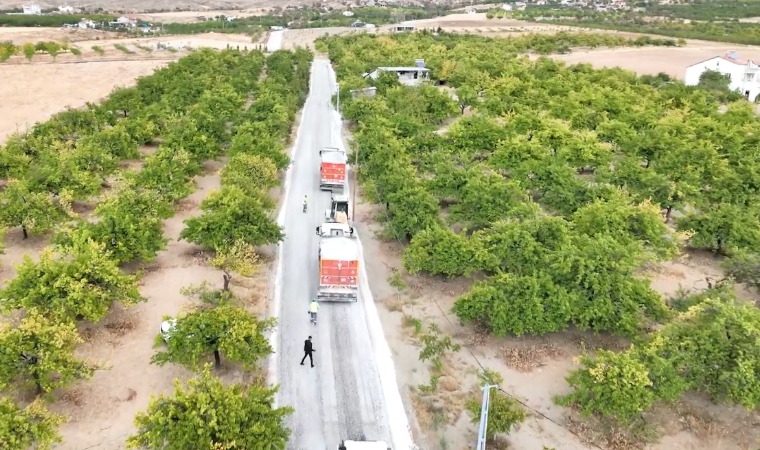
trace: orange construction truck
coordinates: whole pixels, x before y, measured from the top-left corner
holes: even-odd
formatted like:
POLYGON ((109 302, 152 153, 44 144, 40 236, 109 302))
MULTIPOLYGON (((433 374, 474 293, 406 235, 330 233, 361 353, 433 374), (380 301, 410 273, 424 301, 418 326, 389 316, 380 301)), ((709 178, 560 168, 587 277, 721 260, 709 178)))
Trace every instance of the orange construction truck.
POLYGON ((316 228, 316 234, 320 236, 319 251, 319 279, 317 297, 318 301, 357 301, 359 286, 359 254, 357 238, 354 234, 354 229, 345 223, 335 222, 328 222, 316 228))
POLYGON ((320 190, 333 190, 331 189, 342 190, 345 188, 347 167, 347 157, 345 151, 337 148, 330 147, 326 147, 319 151, 321 157, 320 174, 320 190))

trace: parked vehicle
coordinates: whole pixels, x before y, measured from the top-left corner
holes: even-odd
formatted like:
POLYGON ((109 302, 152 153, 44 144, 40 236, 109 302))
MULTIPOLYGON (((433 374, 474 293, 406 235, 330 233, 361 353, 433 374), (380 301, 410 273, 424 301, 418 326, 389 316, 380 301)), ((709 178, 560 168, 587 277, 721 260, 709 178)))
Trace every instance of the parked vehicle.
POLYGON ((316 234, 320 236, 319 251, 319 280, 317 296, 318 301, 358 301, 359 271, 359 253, 357 239, 354 234, 354 229, 345 223, 333 222, 327 222, 316 228, 316 234))
POLYGON ((344 190, 346 181, 347 157, 345 151, 337 148, 330 147, 326 147, 319 151, 321 157, 320 174, 320 190, 344 190))

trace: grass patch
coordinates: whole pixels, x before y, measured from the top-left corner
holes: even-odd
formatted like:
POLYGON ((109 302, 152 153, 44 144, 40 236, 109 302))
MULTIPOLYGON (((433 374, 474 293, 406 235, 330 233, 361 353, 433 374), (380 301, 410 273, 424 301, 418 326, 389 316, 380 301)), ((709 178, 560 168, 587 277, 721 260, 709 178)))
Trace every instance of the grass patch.
POLYGON ((153 48, 149 46, 141 45, 136 45, 136 47, 146 52, 151 53, 153 52, 153 48))
POLYGON ((134 54, 135 52, 130 50, 125 46, 122 44, 114 44, 114 47, 118 50, 126 54, 134 54))
POLYGON ((80 49, 76 48, 71 48, 70 51, 73 54, 77 56, 81 56, 82 53, 80 49))
POLYGON ((95 45, 91 47, 93 51, 95 51, 98 55, 103 56, 105 52, 105 51, 102 47, 95 45))

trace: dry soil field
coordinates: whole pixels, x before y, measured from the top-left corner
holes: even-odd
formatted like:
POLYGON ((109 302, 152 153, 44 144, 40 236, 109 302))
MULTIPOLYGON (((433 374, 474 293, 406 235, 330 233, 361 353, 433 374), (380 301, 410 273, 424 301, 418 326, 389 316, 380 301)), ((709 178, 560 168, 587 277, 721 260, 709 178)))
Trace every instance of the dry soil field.
MULTIPOLYGON (((311 5, 314 1, 298 0, 283 0, 276 2, 269 0, 243 0, 237 1, 215 0, 211 1, 205 0, 175 0, 170 3, 163 4, 148 0, 42 0, 34 3, 44 9, 67 5, 79 8, 86 7, 89 11, 98 8, 102 8, 108 11, 129 11, 140 13, 151 11, 176 11, 180 10, 189 11, 240 11, 253 10, 263 8, 270 8, 278 6, 283 8, 290 5, 311 5)), ((0 0, 0 10, 8 10, 14 8, 18 8, 30 2, 20 0, 0 0)))
MULTIPOLYGON (((605 337, 576 333, 542 339, 493 339, 461 325, 448 311, 455 298, 467 289, 466 283, 407 277, 408 287, 399 293, 389 282, 393 268, 401 268, 399 244, 371 240, 379 212, 373 205, 357 204, 357 217, 365 250, 369 277, 387 337, 395 354, 399 381, 408 388, 430 380, 426 366, 418 361, 418 352, 405 316, 440 325, 442 332, 453 335, 464 348, 446 362, 447 377, 441 380, 442 393, 449 405, 461 405, 479 362, 504 374, 504 388, 542 414, 532 414, 510 438, 513 448, 540 450, 542 445, 564 450, 592 449, 567 429, 587 437, 587 425, 566 420, 564 410, 552 404, 552 396, 567 390, 564 377, 581 349, 616 344, 605 337)), ((66 450, 120 449, 125 436, 131 431, 133 414, 146 407, 150 394, 170 391, 172 378, 188 376, 181 368, 170 366, 158 368, 147 363, 162 315, 176 315, 188 302, 179 289, 205 280, 218 287, 222 276, 198 261, 196 247, 177 239, 184 219, 199 214, 198 203, 219 185, 218 170, 222 163, 209 165, 205 174, 197 179, 198 189, 184 204, 184 210, 165 222, 166 237, 174 238, 143 280, 142 293, 150 300, 129 311, 114 311, 97 331, 87 332, 88 342, 81 347, 81 354, 110 366, 110 370, 98 371, 93 379, 69 390, 54 407, 71 415, 71 421, 62 427, 66 450)), ((0 64, 0 72, 11 91, 0 105, 0 143, 9 134, 68 106, 75 107, 104 98, 114 86, 125 85, 182 55, 141 52, 137 45, 149 46, 158 39, 124 40, 101 34, 63 36, 59 30, 0 29, 0 41, 10 39, 18 42, 68 38, 85 51, 81 59, 61 54, 56 61, 39 55, 32 62, 12 61, 0 64), (126 55, 113 48, 114 43, 124 44, 136 53, 126 55), (90 50, 94 44, 107 51, 102 57, 90 50)), ((665 438, 651 450, 733 450, 755 441, 757 417, 732 408, 706 407, 702 398, 687 398, 674 411, 659 411, 646 419, 662 428, 665 438)), ((666 72, 679 77, 687 65, 725 52, 729 48, 721 43, 689 43, 688 47, 673 49, 632 49, 581 51, 557 57, 570 62, 589 62, 597 66, 616 65, 642 73, 666 72)), ((679 288, 704 288, 704 277, 716 275, 716 263, 705 256, 695 255, 652 271, 653 286, 664 295, 671 295, 679 288)), ((552 29, 532 24, 498 24, 469 14, 415 23, 419 26, 504 36, 529 30, 548 32, 552 29)), ((6 253, 0 256, 0 282, 13 277, 14 267, 26 253, 34 257, 47 242, 43 239, 21 240, 16 229, 6 236, 6 253)), ((421 448, 471 449, 473 434, 465 415, 445 419, 451 423, 434 434, 442 440, 421 442, 421 448)), ((258 45, 243 36, 207 34, 190 37, 172 37, 170 41, 197 46, 258 45)), ((284 34, 283 46, 308 45, 325 33, 348 33, 350 29, 337 28, 316 30, 289 30, 284 34)), ((436 425, 440 417, 429 414, 429 405, 412 396, 419 424, 424 427, 436 425)), ((264 275, 252 281, 245 291, 252 304, 263 302, 250 288, 266 292, 264 275)), ((760 59, 760 50, 734 47, 743 57, 760 59)), ((230 372, 224 376, 232 380, 241 374, 230 372)), ((385 32, 388 26, 374 31, 385 32)))

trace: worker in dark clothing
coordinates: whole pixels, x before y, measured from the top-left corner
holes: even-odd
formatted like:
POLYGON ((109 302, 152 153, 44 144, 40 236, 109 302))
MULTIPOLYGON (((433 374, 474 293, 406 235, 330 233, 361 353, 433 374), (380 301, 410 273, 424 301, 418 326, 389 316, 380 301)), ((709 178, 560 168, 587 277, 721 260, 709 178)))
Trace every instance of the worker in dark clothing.
POLYGON ((311 366, 312 367, 314 367, 313 361, 313 357, 312 355, 315 350, 313 349, 312 340, 312 336, 309 336, 304 345, 304 351, 305 353, 303 358, 300 364, 303 365, 306 358, 308 356, 310 360, 311 366))

